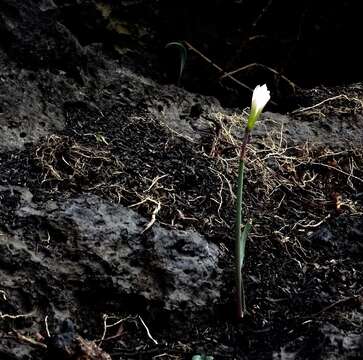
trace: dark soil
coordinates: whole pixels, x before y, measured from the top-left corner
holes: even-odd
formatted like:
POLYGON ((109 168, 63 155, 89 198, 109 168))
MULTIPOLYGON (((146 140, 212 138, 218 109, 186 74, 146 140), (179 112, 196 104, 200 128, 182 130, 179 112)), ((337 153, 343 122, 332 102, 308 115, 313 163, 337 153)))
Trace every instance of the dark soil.
MULTIPOLYGON (((266 112, 258 125, 248 152, 245 195, 246 218, 253 221, 244 271, 249 314, 239 322, 235 317, 233 230, 238 145, 241 141, 250 93, 235 83, 220 83, 208 71, 210 64, 192 52, 184 78, 185 89, 169 83, 177 68, 163 48, 164 42, 178 36, 183 40, 200 39, 197 7, 185 32, 165 31, 176 16, 165 2, 123 1, 36 1, 1 0, 0 11, 0 359, 191 359, 194 354, 209 355, 217 359, 312 359, 361 359, 363 355, 363 215, 363 86, 358 75, 349 84, 321 85, 308 90, 290 85, 299 79, 291 70, 292 80, 270 75, 274 112, 266 112), (292 110, 284 115, 275 111, 288 107, 292 110), (205 74, 203 87, 196 81, 205 74)), ((240 36, 251 34, 234 17, 226 34, 229 52, 240 36)), ((265 77, 260 73, 237 79, 250 85, 265 77)), ((203 17, 205 31, 221 40, 203 17)), ((237 63, 228 64, 216 55, 213 60, 232 69, 237 63)), ((221 7, 217 0, 208 10, 213 13, 221 7)), ((338 10, 334 9, 324 19, 330 22, 338 10)), ((244 1, 225 8, 227 14, 244 1)), ((311 23, 318 22, 320 12, 318 8, 311 23)), ((255 9, 251 4, 249 16, 253 18, 255 9)), ((209 57, 217 54, 212 45, 209 57)), ((209 50, 206 41, 200 50, 209 50)))

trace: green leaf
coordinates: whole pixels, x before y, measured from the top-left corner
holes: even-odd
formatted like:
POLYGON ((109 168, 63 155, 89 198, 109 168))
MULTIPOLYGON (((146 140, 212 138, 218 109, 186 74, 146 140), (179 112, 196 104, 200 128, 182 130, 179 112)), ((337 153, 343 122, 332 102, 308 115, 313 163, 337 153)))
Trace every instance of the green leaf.
POLYGON ((165 47, 165 48, 169 48, 173 47, 179 50, 180 56, 180 64, 178 78, 178 83, 177 81, 178 87, 183 73, 187 58, 187 50, 185 46, 180 42, 169 42, 165 47))
POLYGON ((245 251, 246 241, 250 231, 252 227, 252 225, 251 223, 247 223, 244 227, 239 241, 241 242, 240 249, 240 270, 242 269, 244 262, 245 255, 245 251))

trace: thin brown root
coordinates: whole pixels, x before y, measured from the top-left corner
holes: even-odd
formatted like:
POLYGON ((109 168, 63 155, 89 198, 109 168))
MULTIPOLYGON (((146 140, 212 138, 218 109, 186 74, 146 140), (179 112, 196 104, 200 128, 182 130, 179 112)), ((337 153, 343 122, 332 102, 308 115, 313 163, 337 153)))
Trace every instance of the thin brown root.
POLYGON ((139 319, 146 330, 148 337, 153 341, 155 345, 158 345, 158 341, 154 339, 150 332, 149 328, 147 326, 139 314, 139 317, 138 315, 139 319))
POLYGON ((0 318, 3 319, 14 319, 12 320, 23 318, 27 318, 34 317, 35 315, 35 313, 33 312, 26 314, 13 315, 11 314, 4 314, 0 312, 0 318))
POLYGON ((334 96, 326 99, 312 106, 303 108, 297 109, 291 112, 291 114, 293 114, 305 112, 319 107, 328 102, 329 102, 341 99, 345 99, 349 101, 354 101, 360 104, 360 105, 363 109, 363 104, 361 100, 357 98, 352 97, 348 97, 348 96, 344 94, 339 94, 341 95, 334 96))
MULTIPOLYGON (((204 60, 211 65, 220 72, 225 73, 225 72, 221 67, 216 64, 206 56, 194 47, 187 41, 184 41, 184 44, 191 50, 197 54, 204 60)), ((248 90, 252 92, 253 92, 253 89, 231 76, 228 76, 230 79, 239 85, 248 90)))
POLYGON ((118 338, 122 335, 122 323, 131 319, 136 321, 136 317, 128 316, 124 318, 118 319, 110 324, 108 324, 108 320, 110 319, 114 319, 116 317, 105 314, 103 316, 103 332, 101 338, 93 341, 98 342, 101 346, 102 342, 118 338), (120 325, 119 329, 118 330, 115 335, 107 337, 106 337, 108 329, 115 327, 115 326, 120 325))
POLYGON ((14 330, 14 331, 16 335, 19 340, 30 344, 34 346, 41 347, 41 348, 46 349, 47 347, 47 345, 38 341, 34 339, 23 335, 18 332, 19 331, 14 330))
POLYGON ((220 78, 221 80, 225 78, 240 72, 243 71, 253 68, 261 68, 269 71, 280 77, 288 83, 294 91, 298 86, 293 82, 285 76, 276 70, 266 65, 258 63, 252 63, 247 65, 246 65, 227 73, 223 74, 220 78))
POLYGON ((142 205, 143 204, 147 202, 150 202, 155 204, 156 206, 153 211, 151 215, 151 219, 142 232, 143 233, 150 229, 155 222, 156 221, 156 217, 159 212, 161 208, 161 202, 153 199, 150 197, 146 197, 139 202, 131 205, 129 207, 131 208, 142 205))

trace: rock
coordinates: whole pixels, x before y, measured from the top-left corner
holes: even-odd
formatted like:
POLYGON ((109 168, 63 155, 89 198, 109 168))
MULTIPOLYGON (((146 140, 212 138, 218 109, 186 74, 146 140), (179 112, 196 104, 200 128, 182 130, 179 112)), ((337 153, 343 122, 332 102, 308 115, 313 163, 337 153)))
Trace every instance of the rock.
POLYGON ((71 73, 75 76, 79 76, 79 71, 82 65, 84 59, 84 55, 82 47, 77 40, 63 24, 58 21, 55 4, 51 1, 45 1, 25 2, 17 0, 3 0, 0 6, 0 33, 6 52, 27 68, 33 68, 46 67, 54 69, 61 69, 71 73))
POLYGON ((149 231, 143 233, 147 221, 132 210, 119 205, 114 205, 93 196, 88 196, 70 200, 60 205, 59 211, 45 216, 63 235, 68 243, 72 238, 74 247, 67 250, 71 251, 88 253, 90 259, 98 259, 98 263, 87 262, 82 264, 92 269, 92 275, 101 278, 107 275, 98 269, 102 263, 106 264, 110 271, 110 279, 119 294, 140 295, 148 301, 157 302, 166 310, 174 310, 193 311, 208 307, 219 300, 220 295, 219 290, 220 284, 218 265, 218 249, 214 244, 210 244, 196 232, 168 230, 158 225, 154 225, 149 231), (72 223, 73 233, 69 233, 62 225, 72 223))
POLYGON ((331 360, 347 358, 348 359, 357 359, 363 357, 363 338, 362 334, 350 332, 344 332, 340 329, 336 328, 333 324, 327 323, 320 329, 325 339, 322 354, 323 359, 331 359, 331 360), (339 349, 339 353, 337 353, 337 349, 339 349))
MULTIPOLYGON (((219 251, 216 246, 194 231, 185 231, 169 230, 157 225, 143 233, 148 221, 132 210, 122 206, 113 204, 94 196, 81 196, 76 198, 58 202, 56 209, 54 202, 49 206, 36 206, 24 203, 16 212, 23 227, 16 228, 15 234, 0 238, 4 250, 1 254, 8 260, 0 259, 0 264, 8 263, 10 258, 17 258, 18 272, 14 266, 14 278, 25 268, 29 269, 35 266, 40 272, 34 275, 35 283, 50 276, 64 283, 69 293, 66 297, 90 296, 100 291, 99 297, 94 302, 108 301, 106 293, 116 294, 121 297, 136 297, 144 299, 143 303, 156 305, 155 311, 181 311, 190 313, 211 308, 220 298, 221 279, 218 264, 219 251), (34 250, 34 244, 41 239, 38 251, 34 250), (10 252, 4 249, 11 243, 13 248, 10 252), (70 259, 75 259, 70 269, 70 259)), ((9 276, 6 281, 1 281, 4 287, 10 280, 9 276)), ((35 286, 33 296, 37 296, 37 287, 35 286)))
MULTIPOLYGON (((196 232, 169 230, 156 224, 148 230, 144 231, 148 221, 134 211, 123 206, 108 202, 96 196, 84 195, 64 200, 55 199, 39 204, 33 203, 33 196, 26 188, 1 186, 0 194, 14 194, 14 206, 10 207, 12 222, 2 227, 0 234, 0 314, 21 315, 16 321, 20 333, 44 333, 44 319, 47 315, 52 338, 47 343, 52 358, 92 359, 110 359, 94 343, 84 339, 75 332, 73 326, 56 330, 58 324, 71 319, 76 323, 84 323, 85 319, 80 309, 88 308, 88 326, 102 327, 102 314, 111 311, 118 313, 149 313, 152 320, 161 315, 174 317, 178 313, 189 317, 201 312, 208 314, 220 300, 221 270, 218 265, 219 248, 196 232)), ((30 355, 32 344, 19 346, 15 335, 14 347, 30 355)), ((9 339, 4 346, 10 351, 9 339)), ((43 348, 36 347, 36 351, 41 352, 43 348)), ((3 326, 9 320, 5 316, 3 326)))

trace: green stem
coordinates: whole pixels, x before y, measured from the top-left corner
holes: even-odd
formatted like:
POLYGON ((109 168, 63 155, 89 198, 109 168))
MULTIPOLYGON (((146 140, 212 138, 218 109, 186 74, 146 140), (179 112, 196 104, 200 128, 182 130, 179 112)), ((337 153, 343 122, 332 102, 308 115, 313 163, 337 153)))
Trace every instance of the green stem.
POLYGON ((245 246, 245 240, 247 233, 242 235, 242 231, 243 201, 243 194, 244 172, 244 160, 246 149, 250 139, 250 132, 247 128, 244 137, 243 142, 240 149, 240 154, 238 174, 238 184, 236 198, 237 196, 236 211, 236 233, 235 246, 236 276, 237 298, 237 313, 239 318, 242 318, 244 316, 245 308, 245 295, 242 276, 242 269, 243 263, 242 252, 244 255, 244 249, 241 248, 245 246), (244 242, 242 238, 242 237, 244 237, 244 242))
POLYGON ((244 282, 242 272, 241 273, 241 297, 242 311, 241 318, 243 317, 247 310, 246 309, 246 298, 245 293, 244 282))
POLYGON ((241 248, 242 244, 240 240, 241 238, 242 214, 243 187, 244 169, 244 161, 241 157, 239 161, 238 180, 237 195, 236 218, 236 234, 235 245, 236 247, 235 252, 236 262, 235 266, 236 270, 236 276, 237 298, 237 304, 238 318, 243 318, 244 308, 243 304, 244 292, 242 280, 242 274, 241 269, 242 265, 241 252, 241 248))

